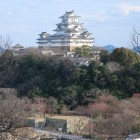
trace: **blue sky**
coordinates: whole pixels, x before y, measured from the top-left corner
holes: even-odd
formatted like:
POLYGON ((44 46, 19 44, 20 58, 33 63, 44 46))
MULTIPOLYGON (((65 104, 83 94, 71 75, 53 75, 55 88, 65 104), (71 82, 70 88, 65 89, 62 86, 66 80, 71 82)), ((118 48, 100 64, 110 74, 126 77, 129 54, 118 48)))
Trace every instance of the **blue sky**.
POLYGON ((56 24, 60 22, 59 17, 67 11, 75 10, 76 13, 81 16, 81 20, 84 24, 84 27, 88 29, 92 33, 95 40, 95 45, 103 46, 109 44, 115 45, 117 47, 129 47, 130 43, 130 36, 133 26, 137 27, 137 29, 140 29, 140 0, 0 0, 0 33, 4 36, 8 33, 13 42, 13 45, 16 45, 18 43, 24 46, 37 46, 36 41, 38 34, 45 30, 49 33, 53 33, 52 30, 56 28, 56 24))

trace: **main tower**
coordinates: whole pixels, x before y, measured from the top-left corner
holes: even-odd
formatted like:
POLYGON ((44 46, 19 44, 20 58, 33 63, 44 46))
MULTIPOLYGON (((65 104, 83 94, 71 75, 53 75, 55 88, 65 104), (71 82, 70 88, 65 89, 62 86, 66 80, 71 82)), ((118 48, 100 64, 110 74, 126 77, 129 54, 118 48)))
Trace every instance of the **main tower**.
POLYGON ((54 31, 57 33, 51 35, 46 32, 42 32, 42 33, 38 35, 40 36, 37 40, 38 46, 39 48, 48 49, 54 49, 67 50, 71 51, 78 47, 85 45, 92 47, 93 46, 94 38, 92 38, 92 34, 87 31, 87 30, 83 28, 83 24, 79 21, 80 16, 76 15, 74 11, 69 11, 71 12, 66 12, 63 16, 59 17, 61 20, 61 22, 57 24, 56 23, 57 27, 54 31))

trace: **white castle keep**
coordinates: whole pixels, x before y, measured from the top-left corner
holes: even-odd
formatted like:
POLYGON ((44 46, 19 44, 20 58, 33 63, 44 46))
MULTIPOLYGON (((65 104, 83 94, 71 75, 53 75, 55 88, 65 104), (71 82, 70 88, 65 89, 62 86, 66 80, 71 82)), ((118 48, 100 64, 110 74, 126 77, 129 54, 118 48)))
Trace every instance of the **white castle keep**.
POLYGON ((74 11, 69 11, 71 12, 66 12, 63 16, 59 17, 62 19, 61 23, 56 24, 57 26, 57 28, 53 31, 57 32, 55 34, 51 35, 46 32, 42 32, 42 33, 38 35, 41 36, 37 39, 38 47, 44 49, 49 49, 58 48, 62 50, 66 50, 71 51, 78 47, 85 45, 92 47, 93 46, 94 38, 92 38, 92 34, 87 31, 87 30, 83 28, 83 24, 79 22, 79 20, 80 16, 76 15, 74 11))

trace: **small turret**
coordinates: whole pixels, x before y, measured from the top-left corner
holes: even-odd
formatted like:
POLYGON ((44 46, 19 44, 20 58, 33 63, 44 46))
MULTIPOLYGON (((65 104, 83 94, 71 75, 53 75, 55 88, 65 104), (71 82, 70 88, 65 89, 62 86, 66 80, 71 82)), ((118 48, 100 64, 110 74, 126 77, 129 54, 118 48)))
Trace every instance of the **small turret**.
POLYGON ((42 38, 45 38, 51 35, 46 32, 42 32, 42 33, 38 35, 42 38))

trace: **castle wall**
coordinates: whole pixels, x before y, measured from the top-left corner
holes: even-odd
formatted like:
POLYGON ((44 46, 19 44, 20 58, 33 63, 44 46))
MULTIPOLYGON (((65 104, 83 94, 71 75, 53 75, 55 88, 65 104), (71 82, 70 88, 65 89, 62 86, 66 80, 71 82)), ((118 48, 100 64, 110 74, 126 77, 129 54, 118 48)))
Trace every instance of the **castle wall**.
POLYGON ((82 117, 84 118, 79 118, 71 120, 68 120, 67 123, 67 131, 68 133, 77 134, 81 134, 81 135, 85 134, 89 134, 89 130, 87 128, 88 124, 89 126, 90 120, 89 118, 82 117))
POLYGON ((59 130, 61 127, 62 131, 73 134, 78 134, 82 135, 85 134, 89 134, 89 130, 87 128, 91 120, 89 119, 91 118, 85 117, 80 117, 68 116, 69 119, 66 119, 64 115, 64 120, 62 115, 60 120, 60 117, 59 119, 55 118, 48 118, 46 119, 46 123, 45 127, 50 129, 51 128, 53 130, 59 130))
POLYGON ((63 130, 61 131, 67 132, 67 121, 66 120, 56 119, 51 118, 47 118, 46 121, 45 127, 52 130, 57 130, 61 128, 63 130))

